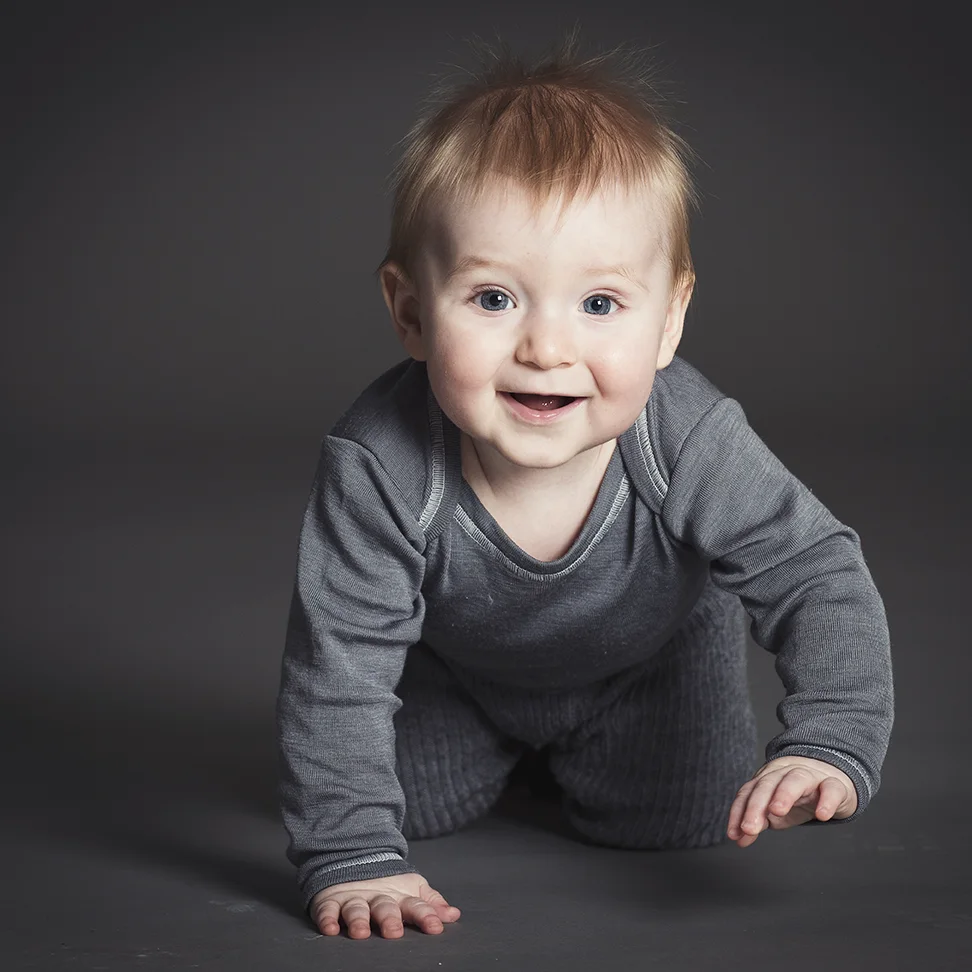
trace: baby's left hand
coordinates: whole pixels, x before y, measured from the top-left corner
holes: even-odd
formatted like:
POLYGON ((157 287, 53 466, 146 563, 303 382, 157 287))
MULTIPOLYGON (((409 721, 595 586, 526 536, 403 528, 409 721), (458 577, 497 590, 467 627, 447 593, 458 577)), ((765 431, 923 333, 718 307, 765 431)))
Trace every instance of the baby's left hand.
POLYGON ((727 835, 741 847, 751 845, 766 827, 777 830, 802 824, 815 817, 820 820, 849 818, 855 811, 858 804, 856 790, 850 777, 830 763, 802 756, 788 756, 772 760, 759 769, 755 775, 741 787, 730 809, 727 835))

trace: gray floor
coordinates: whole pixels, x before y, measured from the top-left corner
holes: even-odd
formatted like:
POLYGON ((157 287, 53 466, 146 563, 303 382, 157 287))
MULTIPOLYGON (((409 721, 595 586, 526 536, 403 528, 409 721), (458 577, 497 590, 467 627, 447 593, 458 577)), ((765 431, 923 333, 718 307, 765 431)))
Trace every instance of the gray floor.
MULTIPOLYGON (((972 968, 972 893, 969 889, 969 685, 967 464, 949 464, 935 445, 894 445, 865 452, 813 443, 779 454, 838 515, 861 532, 866 556, 888 608, 895 662, 897 719, 880 792, 863 818, 851 825, 764 833, 752 847, 657 853, 592 848, 571 841, 557 830, 554 798, 522 777, 492 815, 457 835, 411 845, 415 866, 464 913, 438 937, 407 928, 403 940, 323 938, 303 919, 274 804, 273 703, 300 513, 315 460, 305 443, 190 453, 159 448, 151 460, 115 454, 28 457, 8 489, 4 546, 7 562, 3 704, 5 768, 2 838, 3 936, 0 964, 4 969, 495 969, 825 970, 867 967, 935 970, 972 968)), ((774 710, 781 691, 768 654, 752 645, 750 674, 764 742, 777 732, 774 710)))

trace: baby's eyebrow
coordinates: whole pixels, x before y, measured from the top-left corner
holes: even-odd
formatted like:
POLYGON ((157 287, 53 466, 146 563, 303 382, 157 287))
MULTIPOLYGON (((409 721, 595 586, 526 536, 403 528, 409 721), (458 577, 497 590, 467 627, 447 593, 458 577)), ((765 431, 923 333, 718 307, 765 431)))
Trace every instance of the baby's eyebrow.
POLYGON ((461 258, 447 273, 445 279, 448 281, 472 269, 494 267, 506 269, 511 269, 508 265, 479 256, 472 255, 461 258))
MULTIPOLYGON (((447 282, 460 275, 472 269, 495 267, 507 270, 513 269, 510 265, 478 256, 471 255, 462 258, 448 271, 445 278, 447 282)), ((634 270, 621 263, 613 266, 584 268, 580 273, 586 276, 601 276, 613 274, 625 277, 637 286, 644 286, 634 270)))
POLYGON ((622 276, 628 279, 634 284, 641 285, 642 281, 638 277, 635 271, 622 264, 605 267, 590 267, 583 270, 582 273, 589 276, 600 276, 613 274, 622 276))

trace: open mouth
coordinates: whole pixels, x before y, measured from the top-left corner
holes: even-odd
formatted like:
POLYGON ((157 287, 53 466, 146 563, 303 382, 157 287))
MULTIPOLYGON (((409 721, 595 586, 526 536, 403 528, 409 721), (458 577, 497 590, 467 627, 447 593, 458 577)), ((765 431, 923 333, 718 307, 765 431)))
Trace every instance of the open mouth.
POLYGON ((529 408, 539 411, 551 411, 564 407, 576 399, 571 396, 549 396, 536 394, 518 393, 509 393, 512 398, 529 408))

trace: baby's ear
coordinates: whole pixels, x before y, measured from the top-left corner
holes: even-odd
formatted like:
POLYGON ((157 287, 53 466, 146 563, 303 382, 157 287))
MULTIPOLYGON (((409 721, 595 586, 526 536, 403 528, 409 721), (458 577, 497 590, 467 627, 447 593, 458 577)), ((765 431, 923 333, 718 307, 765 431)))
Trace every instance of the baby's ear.
POLYGON ((666 318, 665 328, 661 338, 656 366, 656 370, 662 370, 671 363, 681 339, 686 312, 694 287, 694 275, 688 275, 676 286, 671 298, 666 318))
POLYGON ((402 267, 391 260, 380 268, 379 275, 383 296, 391 317, 393 325, 408 354, 417 361, 426 361, 420 313, 420 306, 415 287, 402 267))

